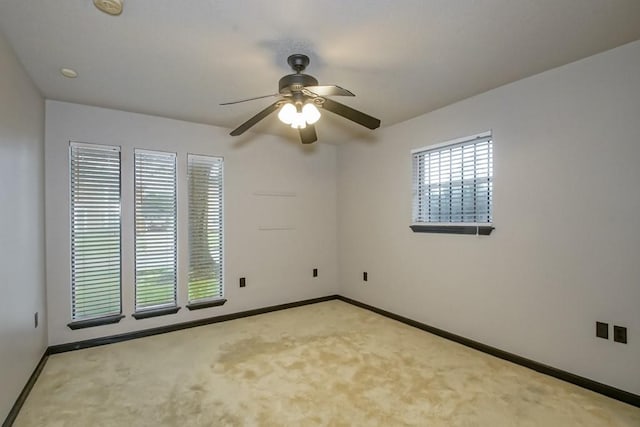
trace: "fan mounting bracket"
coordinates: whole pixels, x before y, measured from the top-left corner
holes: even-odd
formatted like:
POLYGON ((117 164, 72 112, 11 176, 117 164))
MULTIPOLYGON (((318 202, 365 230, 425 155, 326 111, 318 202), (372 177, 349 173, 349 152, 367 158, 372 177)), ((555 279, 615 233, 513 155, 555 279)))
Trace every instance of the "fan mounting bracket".
POLYGON ((303 54, 292 54, 286 59, 291 68, 297 73, 301 73, 308 66, 310 61, 309 57, 303 54))

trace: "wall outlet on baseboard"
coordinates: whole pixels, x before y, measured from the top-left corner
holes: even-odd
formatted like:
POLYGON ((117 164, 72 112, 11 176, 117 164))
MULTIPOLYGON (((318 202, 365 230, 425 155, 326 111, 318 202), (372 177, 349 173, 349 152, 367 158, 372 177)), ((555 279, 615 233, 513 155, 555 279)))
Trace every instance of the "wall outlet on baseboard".
POLYGON ((313 277, 318 277, 318 270, 319 269, 315 268, 313 270, 313 277))
POLYGON ((39 314, 40 313, 36 312, 34 314, 34 328, 37 328, 39 323, 39 314))
POLYGON ((242 288, 246 286, 246 279, 243 277, 242 276, 239 280, 239 286, 242 288))
POLYGON ((614 325, 614 341, 617 342, 627 344, 627 328, 622 326, 614 325))

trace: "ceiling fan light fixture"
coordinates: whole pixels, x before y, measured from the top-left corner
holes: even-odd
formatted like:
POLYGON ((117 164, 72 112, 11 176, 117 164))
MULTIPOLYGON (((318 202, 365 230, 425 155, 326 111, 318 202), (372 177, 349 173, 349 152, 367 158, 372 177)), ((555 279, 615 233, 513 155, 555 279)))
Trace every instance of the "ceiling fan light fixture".
POLYGON ((310 125, 317 122, 321 115, 316 106, 312 103, 307 103, 301 109, 299 104, 295 105, 291 103, 285 103, 281 108, 278 114, 278 118, 284 123, 290 125, 295 129, 304 129, 308 123, 310 125))
POLYGON ((230 132, 230 136, 239 136, 277 110, 279 120, 295 129, 299 130, 301 144, 310 144, 317 141, 317 135, 314 125, 321 117, 318 105, 330 112, 370 129, 377 129, 380 125, 380 120, 347 106, 327 98, 333 96, 355 96, 353 93, 337 85, 318 85, 318 81, 312 76, 302 73, 309 63, 309 59, 306 55, 295 54, 288 57, 288 63, 296 73, 286 75, 280 79, 278 84, 279 90, 277 94, 255 97, 238 101, 223 103, 219 105, 227 105, 275 96, 280 98, 262 110, 238 127, 230 132))

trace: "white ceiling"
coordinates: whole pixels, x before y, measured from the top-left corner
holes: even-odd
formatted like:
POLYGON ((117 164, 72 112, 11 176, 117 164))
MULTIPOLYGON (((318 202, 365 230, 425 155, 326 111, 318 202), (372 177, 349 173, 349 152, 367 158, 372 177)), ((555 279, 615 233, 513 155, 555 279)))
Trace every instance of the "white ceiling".
MULTIPOLYGON (((312 59, 306 72, 316 77, 321 84, 336 84, 353 91, 357 97, 335 99, 381 119, 383 127, 403 121, 473 95, 640 38, 640 0, 348 0, 320 1, 306 0, 125 0, 124 11, 118 18, 99 12, 90 0, 0 0, 0 29, 9 41, 32 78, 46 98, 107 107, 235 128, 274 100, 264 99, 231 106, 219 106, 218 103, 277 92, 277 80, 290 71, 285 59, 292 53, 305 53, 312 59), (80 77, 70 80, 59 75, 61 66, 77 69, 80 77)), ((320 141, 337 143, 372 132, 326 112, 317 127, 320 141)), ((260 132, 274 133, 297 139, 297 133, 279 122, 274 114, 253 129, 260 132)))

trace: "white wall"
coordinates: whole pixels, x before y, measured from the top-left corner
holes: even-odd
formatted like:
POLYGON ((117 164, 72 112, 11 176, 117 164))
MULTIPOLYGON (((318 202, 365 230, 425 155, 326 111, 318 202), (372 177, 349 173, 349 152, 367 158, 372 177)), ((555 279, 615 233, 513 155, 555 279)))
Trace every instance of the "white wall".
POLYGON ((52 101, 46 101, 46 136, 47 276, 49 319, 49 344, 53 345, 155 327, 337 293, 336 150, 333 146, 318 144, 308 147, 271 136, 252 136, 237 139, 229 136, 227 129, 119 111, 52 101), (126 317, 120 323, 72 331, 66 326, 70 321, 69 197, 68 148, 70 140, 122 146, 122 208, 123 310, 126 317), (182 308, 177 314, 141 320, 132 319, 134 302, 133 209, 133 147, 178 152, 178 234, 179 304, 182 308), (225 172, 225 296, 228 301, 224 306, 190 312, 185 306, 188 262, 186 152, 223 156, 225 172), (296 194, 294 198, 258 196, 256 192, 296 194), (263 227, 290 227, 290 230, 264 231, 263 227), (246 276, 248 286, 239 289, 238 280, 246 276), (312 278, 312 268, 319 268, 319 278, 312 278))
POLYGON ((47 332, 45 306, 44 249, 44 188, 43 173, 44 129, 44 100, 27 75, 4 38, 0 36, 0 296, 0 420, 4 420, 45 350, 47 345, 47 332), (40 324, 38 328, 34 327, 34 312, 39 312, 40 324))
POLYGON ((354 141, 338 148, 339 263, 342 294, 495 347, 638 394, 640 386, 640 42, 636 42, 494 90, 400 124, 380 130, 375 141, 354 141), (494 234, 485 237, 413 233, 409 228, 411 217, 411 149, 485 131, 493 129, 495 177, 494 234), (595 338, 595 321, 628 326, 628 345, 595 338), (362 271, 370 273, 368 283, 361 282, 362 271))

